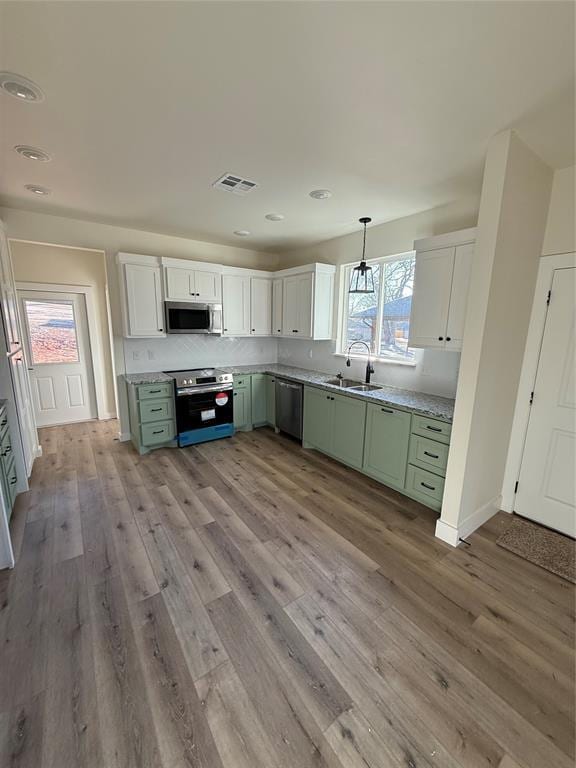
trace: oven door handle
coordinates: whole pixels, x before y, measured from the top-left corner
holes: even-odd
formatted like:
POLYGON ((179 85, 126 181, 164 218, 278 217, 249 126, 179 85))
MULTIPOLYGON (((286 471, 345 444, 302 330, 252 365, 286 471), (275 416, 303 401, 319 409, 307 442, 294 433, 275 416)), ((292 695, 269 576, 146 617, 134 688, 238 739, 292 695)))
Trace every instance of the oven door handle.
POLYGON ((205 387, 199 388, 181 388, 176 390, 176 397, 191 396, 195 394, 200 394, 212 392, 228 391, 232 391, 233 387, 233 383, 228 385, 210 385, 205 387))

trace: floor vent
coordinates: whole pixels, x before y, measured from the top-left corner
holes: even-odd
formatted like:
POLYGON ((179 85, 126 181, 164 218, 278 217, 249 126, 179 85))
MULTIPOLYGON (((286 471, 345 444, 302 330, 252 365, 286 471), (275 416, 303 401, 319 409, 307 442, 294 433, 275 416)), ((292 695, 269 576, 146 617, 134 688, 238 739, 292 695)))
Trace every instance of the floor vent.
POLYGON ((232 174, 226 174, 214 182, 212 186, 227 191, 240 195, 245 195, 251 192, 259 186, 257 183, 232 174))

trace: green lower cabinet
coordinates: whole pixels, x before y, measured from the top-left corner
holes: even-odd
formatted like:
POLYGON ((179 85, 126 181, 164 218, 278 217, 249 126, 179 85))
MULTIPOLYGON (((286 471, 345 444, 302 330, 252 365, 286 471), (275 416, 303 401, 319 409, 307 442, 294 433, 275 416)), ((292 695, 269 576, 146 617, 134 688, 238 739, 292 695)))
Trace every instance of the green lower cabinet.
POLYGON ((330 453, 342 462, 358 469, 362 468, 363 462, 365 428, 366 420, 366 403, 356 399, 340 395, 333 395, 333 413, 332 446, 330 453))
POLYGON ((405 489, 408 494, 416 499, 438 511, 441 509, 444 486, 444 478, 420 468, 412 465, 408 465, 406 476, 406 482, 405 489))
POLYGON ((236 430, 247 431, 252 430, 252 413, 251 390, 250 377, 242 376, 242 384, 237 386, 234 382, 233 401, 233 408, 234 426, 236 430))
POLYGON ((269 374, 266 377, 266 423, 274 428, 276 425, 276 397, 275 393, 276 383, 276 376, 269 374))
POLYGON ((332 449, 334 402, 334 396, 321 389, 304 386, 303 447, 312 447, 327 453, 331 453, 332 449))
POLYGON ((251 379, 251 401, 252 423, 254 427, 264 426, 267 422, 267 378, 266 374, 252 374, 251 379))
POLYGON ((407 412, 384 406, 368 403, 366 417, 366 426, 364 447, 363 470, 368 474, 386 484, 399 489, 404 489, 410 436, 411 414, 407 412))
POLYGON ((128 385, 128 397, 131 439, 133 444, 140 454, 144 454, 155 448, 167 445, 174 444, 176 437, 174 394, 173 383, 128 385))

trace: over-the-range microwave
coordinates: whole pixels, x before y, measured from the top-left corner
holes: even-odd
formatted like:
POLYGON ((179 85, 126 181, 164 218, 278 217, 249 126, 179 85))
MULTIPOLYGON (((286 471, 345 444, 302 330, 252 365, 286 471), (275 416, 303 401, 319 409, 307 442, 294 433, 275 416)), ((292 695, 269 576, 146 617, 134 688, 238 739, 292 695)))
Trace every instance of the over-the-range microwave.
POLYGON ((222 304, 165 301, 166 330, 168 334, 205 334, 222 335, 222 304))

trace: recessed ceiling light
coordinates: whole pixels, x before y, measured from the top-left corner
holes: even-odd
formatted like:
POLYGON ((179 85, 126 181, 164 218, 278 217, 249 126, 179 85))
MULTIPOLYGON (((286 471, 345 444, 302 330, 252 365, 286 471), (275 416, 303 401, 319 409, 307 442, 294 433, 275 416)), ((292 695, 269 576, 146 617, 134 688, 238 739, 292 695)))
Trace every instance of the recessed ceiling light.
POLYGON ((319 190, 314 190, 309 193, 309 196, 315 199, 319 199, 321 200, 329 198, 332 196, 332 192, 327 189, 317 189, 319 190))
POLYGON ((45 97, 43 91, 33 82, 27 78, 17 74, 6 72, 0 73, 0 88, 12 96, 22 101, 33 102, 38 102, 43 101, 45 97))
POLYGON ((28 159, 43 162, 48 162, 51 160, 51 156, 47 153, 40 149, 35 147, 24 145, 17 145, 13 148, 18 154, 28 159))
POLYGON ((28 184, 24 186, 30 192, 39 196, 46 196, 50 194, 51 190, 45 187, 38 185, 28 184))
POLYGON ((276 222, 284 220, 284 215, 277 213, 270 213, 265 215, 265 217, 267 220, 276 222))
POLYGON ((250 235, 251 233, 250 231, 246 230, 237 230, 233 233, 237 236, 242 237, 246 237, 250 235))

